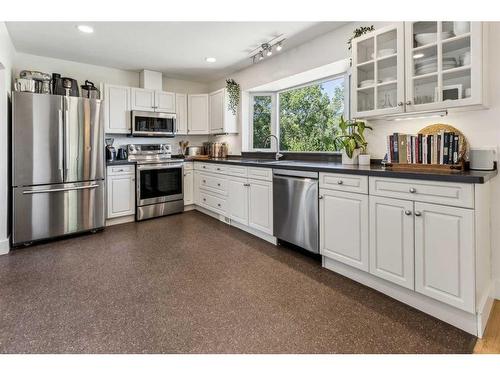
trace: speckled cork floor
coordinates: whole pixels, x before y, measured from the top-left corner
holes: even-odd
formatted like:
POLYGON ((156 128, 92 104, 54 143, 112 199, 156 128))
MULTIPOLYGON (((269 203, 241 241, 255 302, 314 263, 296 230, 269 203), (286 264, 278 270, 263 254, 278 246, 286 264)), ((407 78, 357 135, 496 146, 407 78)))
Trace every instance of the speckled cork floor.
POLYGON ((131 223, 108 228, 103 232, 40 245, 12 252, 0 258, 0 352, 11 353, 467 353, 472 351, 476 339, 472 336, 346 278, 322 268, 317 260, 287 248, 277 247, 192 210, 186 213, 138 223, 131 223))

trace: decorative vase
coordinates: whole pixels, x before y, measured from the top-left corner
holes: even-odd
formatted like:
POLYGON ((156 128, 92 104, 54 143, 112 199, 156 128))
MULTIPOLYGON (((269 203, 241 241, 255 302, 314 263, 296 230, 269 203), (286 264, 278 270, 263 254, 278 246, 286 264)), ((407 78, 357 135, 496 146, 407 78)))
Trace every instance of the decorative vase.
POLYGON ((370 154, 360 154, 358 157, 358 161, 359 165, 370 165, 371 161, 371 159, 370 154))
POLYGON ((343 150, 342 155, 342 164, 344 164, 353 165, 358 164, 358 158, 360 151, 359 149, 355 149, 353 152, 352 158, 349 158, 345 151, 346 150, 343 150))

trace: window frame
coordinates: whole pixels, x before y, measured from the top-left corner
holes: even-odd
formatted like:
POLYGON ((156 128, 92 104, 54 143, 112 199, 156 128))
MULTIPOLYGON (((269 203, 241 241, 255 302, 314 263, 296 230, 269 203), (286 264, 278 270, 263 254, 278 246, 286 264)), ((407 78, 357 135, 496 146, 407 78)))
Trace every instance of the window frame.
MULTIPOLYGON (((344 117, 350 120, 351 110, 350 86, 351 76, 350 70, 342 73, 332 75, 311 81, 306 82, 277 91, 250 92, 250 121, 251 125, 249 128, 249 151, 262 152, 276 152, 277 150, 275 143, 271 141, 270 148, 253 148, 253 136, 254 132, 253 127, 253 105, 255 96, 270 96, 272 100, 271 117, 271 134, 276 136, 280 143, 280 132, 279 119, 280 115, 279 100, 279 95, 282 93, 297 89, 319 84, 340 78, 344 78, 344 117)), ((320 153, 337 154, 341 151, 296 151, 280 150, 280 152, 287 153, 320 153)))
POLYGON ((249 97, 250 111, 250 116, 249 118, 251 126, 249 128, 249 150, 259 152, 276 152, 277 149, 271 140, 269 148, 253 148, 254 134, 253 122, 254 108, 254 97, 259 96, 270 96, 271 98, 271 135, 276 135, 277 127, 277 116, 276 118, 277 110, 277 97, 276 92, 252 92, 249 97))

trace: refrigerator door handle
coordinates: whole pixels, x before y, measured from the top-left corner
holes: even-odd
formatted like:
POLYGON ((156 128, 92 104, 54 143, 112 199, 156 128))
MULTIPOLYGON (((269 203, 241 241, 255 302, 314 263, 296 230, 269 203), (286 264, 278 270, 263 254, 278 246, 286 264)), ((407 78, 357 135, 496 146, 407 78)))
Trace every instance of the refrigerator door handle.
POLYGON ((67 99, 65 99, 66 101, 65 109, 64 128, 64 159, 65 167, 64 165, 65 173, 65 179, 66 181, 69 171, 68 163, 70 162, 70 150, 68 136, 69 138, 69 131, 68 127, 69 123, 69 113, 67 99))
POLYGON ((64 139, 63 118, 62 111, 60 108, 58 111, 58 168, 60 171, 62 180, 64 180, 64 139))
POLYGON ((69 191, 78 190, 93 189, 99 187, 99 184, 93 184, 91 185, 74 187, 62 188, 51 189, 35 190, 31 190, 23 191, 23 194, 30 194, 47 193, 58 192, 69 191))

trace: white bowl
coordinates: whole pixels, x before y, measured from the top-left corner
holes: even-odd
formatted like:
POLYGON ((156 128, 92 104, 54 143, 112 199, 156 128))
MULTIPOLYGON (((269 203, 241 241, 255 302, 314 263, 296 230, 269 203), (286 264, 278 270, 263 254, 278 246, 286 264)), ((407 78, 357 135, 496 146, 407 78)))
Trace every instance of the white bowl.
POLYGON ((391 48, 387 49, 381 49, 378 53, 378 57, 383 57, 392 55, 396 53, 396 50, 391 48))
MULTIPOLYGON (((437 33, 422 33, 418 34, 415 34, 415 39, 420 46, 425 45, 433 43, 437 41, 437 33)), ((452 32, 441 32, 441 39, 445 39, 450 37, 452 36, 452 32)))

